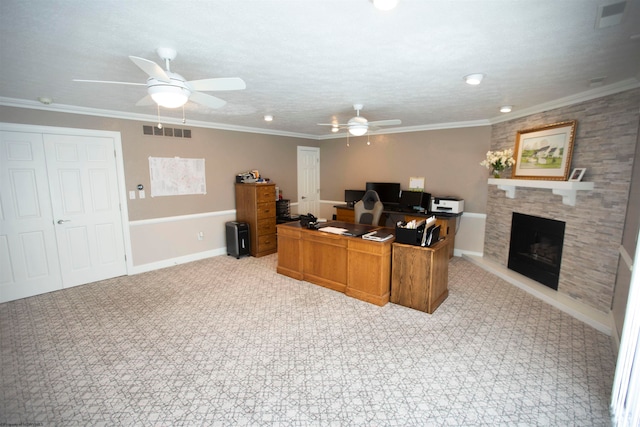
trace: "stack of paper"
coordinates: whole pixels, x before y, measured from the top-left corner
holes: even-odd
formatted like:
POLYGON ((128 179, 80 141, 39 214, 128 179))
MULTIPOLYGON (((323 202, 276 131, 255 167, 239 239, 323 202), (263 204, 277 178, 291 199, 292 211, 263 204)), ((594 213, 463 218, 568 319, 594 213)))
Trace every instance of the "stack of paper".
POLYGON ((323 227, 319 229, 321 231, 330 233, 335 234, 343 234, 348 231, 347 229, 343 228, 328 226, 327 227, 323 227))
POLYGON ((374 231, 363 235, 362 238, 366 240, 381 241, 385 241, 390 239, 395 236, 391 233, 384 232, 380 231, 374 231))

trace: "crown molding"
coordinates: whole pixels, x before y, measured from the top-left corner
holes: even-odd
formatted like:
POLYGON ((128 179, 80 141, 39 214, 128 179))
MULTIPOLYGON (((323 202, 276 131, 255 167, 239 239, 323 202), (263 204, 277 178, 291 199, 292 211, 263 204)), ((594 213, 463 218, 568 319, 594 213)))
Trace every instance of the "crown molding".
MULTIPOLYGON (((53 112, 94 116, 155 123, 158 123, 158 117, 154 115, 121 112, 117 111, 74 106, 62 104, 55 104, 45 105, 36 101, 0 97, 0 106, 6 106, 20 108, 43 110, 53 112)), ((190 120, 185 124, 182 119, 164 116, 162 116, 162 124, 166 124, 197 127, 232 131, 254 133, 270 135, 309 139, 317 139, 317 136, 313 135, 298 133, 240 126, 194 120, 190 120)))
POLYGON ((640 88, 640 81, 636 78, 631 78, 609 85, 600 87, 545 103, 537 105, 498 116, 488 120, 492 125, 528 116, 546 111, 568 106, 614 94, 638 88, 640 88))
MULTIPOLYGON (((403 127, 368 133, 372 136, 376 135, 462 128, 488 126, 554 109, 576 104, 633 89, 640 88, 640 80, 636 78, 631 78, 609 85, 596 88, 580 93, 515 111, 488 119, 403 127)), ((132 113, 59 104, 45 105, 36 101, 0 97, 0 106, 5 106, 65 113, 86 115, 156 123, 158 119, 156 115, 132 113)), ((193 120, 189 120, 187 125, 195 127, 289 137, 316 140, 342 139, 348 137, 345 133, 318 135, 264 129, 193 120)), ((185 125, 180 118, 162 117, 163 123, 174 125, 185 125)))

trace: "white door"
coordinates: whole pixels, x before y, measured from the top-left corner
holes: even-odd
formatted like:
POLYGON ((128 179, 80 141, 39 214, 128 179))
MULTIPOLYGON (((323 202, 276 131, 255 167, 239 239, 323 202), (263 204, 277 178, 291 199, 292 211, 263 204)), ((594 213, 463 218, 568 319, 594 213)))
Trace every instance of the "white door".
POLYGON ((63 284, 60 272, 50 199, 44 147, 42 133, 7 132, 1 131, 0 136, 0 303, 61 289, 63 284))
POLYGON ((320 190, 320 160, 318 147, 306 147, 298 146, 297 153, 298 199, 298 214, 313 213, 317 218, 320 214, 319 204, 320 190))
POLYGON ((115 159, 114 139, 107 137, 44 134, 44 139, 47 167, 54 219, 54 224, 64 288, 127 274, 115 159))

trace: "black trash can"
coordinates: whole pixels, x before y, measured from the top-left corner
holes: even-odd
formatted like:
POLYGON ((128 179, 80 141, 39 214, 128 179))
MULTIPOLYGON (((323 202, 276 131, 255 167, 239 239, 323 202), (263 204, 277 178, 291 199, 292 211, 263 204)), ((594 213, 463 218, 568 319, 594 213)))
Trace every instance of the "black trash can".
POLYGON ((233 221, 226 223, 226 232, 227 254, 231 256, 235 256, 238 260, 243 255, 250 255, 250 248, 249 227, 247 223, 233 221))

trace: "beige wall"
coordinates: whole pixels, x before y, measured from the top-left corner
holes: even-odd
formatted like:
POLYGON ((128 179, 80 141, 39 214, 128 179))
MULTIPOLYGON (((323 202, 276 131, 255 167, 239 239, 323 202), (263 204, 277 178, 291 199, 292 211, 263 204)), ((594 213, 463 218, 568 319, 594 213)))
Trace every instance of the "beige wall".
POLYGON ((366 145, 367 137, 350 138, 348 148, 345 139, 326 140, 321 143, 321 199, 335 201, 344 200, 344 189, 364 189, 366 181, 391 182, 400 182, 402 190, 408 188, 409 178, 413 176, 425 177, 425 191, 440 196, 453 196, 465 199, 465 212, 485 213, 488 171, 478 164, 483 160, 490 145, 491 126, 484 126, 441 130, 437 130, 370 136, 371 145, 366 145))
POLYGON ((128 202, 129 219, 132 221, 235 209, 235 199, 233 184, 237 173, 257 168, 263 176, 272 179, 283 191, 285 197, 297 198, 297 145, 318 146, 317 141, 305 139, 193 127, 188 125, 165 125, 174 128, 191 129, 192 138, 181 138, 143 135, 143 125, 155 125, 148 122, 5 107, 0 107, 0 121, 47 126, 117 131, 121 133, 126 187, 128 191, 135 190, 138 184, 143 184, 147 197, 143 200, 137 198, 128 202), (162 157, 205 158, 207 195, 150 198, 149 156, 162 157))
POLYGON ((213 255, 223 254, 226 250, 224 222, 235 220, 235 203, 234 183, 236 173, 258 168, 262 176, 272 179, 283 191, 284 197, 297 198, 297 145, 318 146, 317 141, 305 139, 192 127, 188 122, 185 126, 165 125, 192 130, 192 138, 181 138, 143 135, 142 125, 155 125, 148 122, 0 106, 0 122, 71 128, 118 131, 121 135, 128 213, 130 222, 131 254, 134 272, 148 270, 149 266, 160 267, 213 255), (207 195, 199 195, 151 198, 148 160, 149 156, 160 157, 204 158, 206 167, 207 195), (145 187, 146 199, 128 200, 128 192, 136 190, 138 183, 145 187), (197 234, 203 231, 204 239, 198 241, 197 234))

